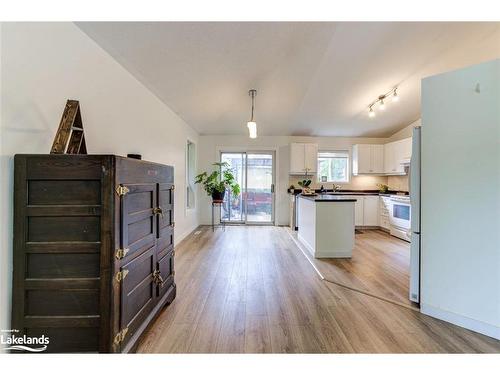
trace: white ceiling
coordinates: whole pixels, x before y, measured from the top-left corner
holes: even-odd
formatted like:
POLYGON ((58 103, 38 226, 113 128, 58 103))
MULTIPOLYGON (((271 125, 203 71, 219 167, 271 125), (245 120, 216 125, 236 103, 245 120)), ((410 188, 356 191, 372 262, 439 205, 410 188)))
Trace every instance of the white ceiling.
POLYGON ((238 23, 187 23, 165 22, 141 23, 92 22, 76 24, 200 134, 247 134, 246 123, 250 115, 249 88, 257 88, 256 117, 259 135, 374 136, 388 136, 420 117, 420 80, 424 77, 500 57, 500 23, 371 23, 367 22, 353 23, 280 23, 238 23), (399 86, 400 103, 389 104, 387 110, 372 119, 367 117, 367 105, 394 86, 399 86))

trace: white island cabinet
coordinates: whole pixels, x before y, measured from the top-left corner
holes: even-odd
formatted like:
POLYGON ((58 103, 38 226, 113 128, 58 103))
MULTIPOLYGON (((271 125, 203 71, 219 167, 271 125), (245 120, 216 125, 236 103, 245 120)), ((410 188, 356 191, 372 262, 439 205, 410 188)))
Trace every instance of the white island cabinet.
POLYGON ((298 215, 298 239, 315 258, 351 258, 354 245, 354 238, 355 232, 354 213, 356 198, 336 195, 320 195, 316 196, 299 196, 298 202, 299 206, 298 215))

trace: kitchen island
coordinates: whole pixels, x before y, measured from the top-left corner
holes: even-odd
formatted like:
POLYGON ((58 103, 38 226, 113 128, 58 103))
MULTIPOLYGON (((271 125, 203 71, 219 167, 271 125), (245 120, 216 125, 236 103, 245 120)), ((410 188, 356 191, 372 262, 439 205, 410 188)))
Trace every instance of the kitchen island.
POLYGON ((352 251, 354 247, 354 236, 355 232, 354 213, 354 206, 356 199, 339 195, 335 195, 323 194, 325 195, 308 196, 300 195, 298 201, 298 239, 315 258, 348 258, 352 257, 352 251))

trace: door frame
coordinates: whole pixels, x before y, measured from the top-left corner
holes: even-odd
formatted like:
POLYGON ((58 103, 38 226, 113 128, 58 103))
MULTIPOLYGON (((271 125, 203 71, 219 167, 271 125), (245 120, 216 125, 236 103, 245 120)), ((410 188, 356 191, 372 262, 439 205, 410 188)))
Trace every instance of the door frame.
MULTIPOLYGON (((262 153, 264 154, 273 153, 273 177, 274 191, 272 195, 272 215, 270 222, 247 222, 247 218, 246 201, 245 204, 245 220, 236 222, 225 221, 225 224, 262 225, 269 225, 273 226, 276 225, 277 200, 276 197, 280 188, 279 179, 276 177, 279 170, 279 158, 278 147, 260 146, 215 146, 215 157, 217 162, 220 162, 222 153, 256 153, 254 154, 262 153)), ((246 191, 247 179, 247 169, 245 166, 245 189, 246 191)), ((221 220, 219 215, 219 221, 221 220)))

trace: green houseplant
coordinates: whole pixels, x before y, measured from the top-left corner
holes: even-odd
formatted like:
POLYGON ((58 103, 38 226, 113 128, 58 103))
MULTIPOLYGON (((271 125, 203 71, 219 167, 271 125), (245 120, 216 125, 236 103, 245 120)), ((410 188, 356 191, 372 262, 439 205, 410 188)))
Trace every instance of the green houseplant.
POLYGON ((195 181, 196 184, 202 184, 204 189, 208 195, 212 197, 213 201, 220 201, 224 200, 225 193, 227 188, 229 187, 234 197, 237 197, 240 193, 240 187, 235 178, 231 170, 229 169, 230 165, 226 162, 218 162, 212 164, 218 168, 210 173, 204 172, 196 176, 195 181))

